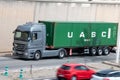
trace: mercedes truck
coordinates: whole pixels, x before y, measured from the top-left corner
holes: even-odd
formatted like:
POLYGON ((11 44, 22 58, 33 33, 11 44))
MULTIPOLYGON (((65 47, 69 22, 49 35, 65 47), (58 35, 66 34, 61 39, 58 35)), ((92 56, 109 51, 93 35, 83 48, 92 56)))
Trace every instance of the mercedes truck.
POLYGON ((44 57, 47 57, 56 56, 59 58, 64 58, 65 56, 72 55, 74 51, 78 53, 78 55, 84 54, 93 55, 91 56, 98 55, 108 55, 113 47, 115 47, 117 42, 117 37, 118 23, 108 22, 75 22, 49 21, 40 21, 37 23, 33 23, 31 22, 27 23, 17 26, 17 27, 14 32, 13 51, 13 55, 15 55, 21 58, 32 59, 38 60, 44 57))

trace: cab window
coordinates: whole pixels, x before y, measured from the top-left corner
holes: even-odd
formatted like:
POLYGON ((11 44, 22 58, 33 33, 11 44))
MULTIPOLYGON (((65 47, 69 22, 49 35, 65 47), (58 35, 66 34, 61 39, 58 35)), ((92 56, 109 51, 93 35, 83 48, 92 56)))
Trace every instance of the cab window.
POLYGON ((38 38, 38 37, 37 33, 33 33, 32 40, 37 40, 38 38))
POLYGON ((75 69, 78 70, 88 70, 88 68, 84 66, 76 66, 75 69))

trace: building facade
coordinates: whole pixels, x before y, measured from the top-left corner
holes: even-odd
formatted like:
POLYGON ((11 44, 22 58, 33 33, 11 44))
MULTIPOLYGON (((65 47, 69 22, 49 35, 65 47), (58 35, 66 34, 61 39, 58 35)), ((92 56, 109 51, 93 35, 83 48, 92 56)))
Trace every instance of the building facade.
POLYGON ((0 40, 0 52, 12 51, 13 36, 13 32, 18 25, 24 24, 27 22, 38 22, 38 20, 42 20, 57 21, 87 21, 92 22, 90 21, 108 22, 116 22, 120 23, 120 2, 109 2, 93 1, 89 1, 65 0, 0 0, 0 40))

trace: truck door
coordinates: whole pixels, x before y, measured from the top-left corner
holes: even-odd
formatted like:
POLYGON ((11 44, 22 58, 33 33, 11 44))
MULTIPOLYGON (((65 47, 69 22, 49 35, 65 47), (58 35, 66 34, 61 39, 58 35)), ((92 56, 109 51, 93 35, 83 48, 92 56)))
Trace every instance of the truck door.
POLYGON ((34 31, 36 32, 32 32, 32 47, 36 49, 43 49, 43 43, 42 36, 42 32, 40 31, 34 31))

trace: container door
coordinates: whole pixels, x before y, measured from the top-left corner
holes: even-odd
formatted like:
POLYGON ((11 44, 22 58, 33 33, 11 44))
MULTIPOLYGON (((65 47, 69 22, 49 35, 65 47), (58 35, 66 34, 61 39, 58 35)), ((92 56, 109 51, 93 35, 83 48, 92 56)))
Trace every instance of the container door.
POLYGON ((32 37, 31 46, 36 49, 38 48, 39 49, 43 49, 43 43, 44 45, 42 37, 42 32, 36 31, 38 32, 32 32, 32 37))
POLYGON ((115 45, 116 43, 116 41, 117 37, 116 39, 117 35, 117 25, 112 23, 92 23, 91 26, 92 26, 91 29, 91 34, 94 33, 94 36, 91 35, 91 45, 93 46, 104 45, 108 46, 106 45, 115 45))

